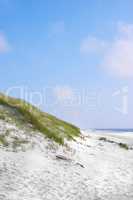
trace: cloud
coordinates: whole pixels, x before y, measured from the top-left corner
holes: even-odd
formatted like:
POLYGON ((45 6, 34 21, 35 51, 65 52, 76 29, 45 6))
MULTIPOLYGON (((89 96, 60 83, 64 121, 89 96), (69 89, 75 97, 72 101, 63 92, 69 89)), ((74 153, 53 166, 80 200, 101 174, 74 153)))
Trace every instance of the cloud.
POLYGON ((0 53, 7 53, 10 49, 9 43, 8 42, 4 34, 0 32, 0 53))
POLYGON ((74 93, 71 87, 67 86, 56 86, 54 89, 54 93, 56 97, 58 100, 58 101, 62 102, 68 99, 70 100, 71 99, 74 97, 74 93))
POLYGON ((104 68, 106 70, 112 74, 123 78, 129 78, 133 77, 133 25, 128 25, 124 24, 120 26, 119 25, 118 34, 112 43, 111 43, 109 48, 107 52, 105 52, 102 65, 104 68))
POLYGON ((131 36, 132 35, 133 29, 133 24, 127 24, 119 22, 118 25, 118 29, 119 33, 123 35, 124 36, 128 36, 126 35, 131 36))
POLYGON ((100 53, 104 51, 107 45, 105 41, 98 39, 95 37, 89 36, 83 40, 81 44, 80 51, 82 54, 98 53, 100 53))
POLYGON ((91 38, 83 40, 81 47, 82 54, 83 53, 87 53, 85 54, 89 55, 92 53, 99 54, 101 54, 101 61, 100 65, 105 71, 114 76, 120 77, 123 78, 132 78, 133 76, 133 24, 130 24, 118 23, 117 30, 112 41, 106 41, 91 37, 93 38, 91 40, 91 38))

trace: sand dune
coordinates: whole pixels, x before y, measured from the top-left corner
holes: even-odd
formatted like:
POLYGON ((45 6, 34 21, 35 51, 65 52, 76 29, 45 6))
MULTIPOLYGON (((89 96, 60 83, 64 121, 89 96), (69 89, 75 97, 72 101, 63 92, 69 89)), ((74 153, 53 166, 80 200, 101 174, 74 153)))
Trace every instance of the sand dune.
MULTIPOLYGON (((60 146, 43 137, 40 133, 32 134, 30 136, 30 145, 17 149, 14 153, 11 148, 0 147, 0 200, 78 200, 133 200, 133 172, 132 168, 133 164, 133 150, 127 150, 114 143, 110 143, 98 140, 100 136, 105 136, 105 134, 97 134, 82 132, 82 137, 74 141, 67 142, 65 147, 60 146), (60 156, 64 159, 59 159, 60 156)), ((24 138, 28 134, 20 130, 16 127, 8 127, 8 124, 1 122, 1 131, 5 128, 10 128, 16 130, 11 134, 20 135, 24 138)), ((109 135, 107 137, 124 141, 128 139, 127 135, 122 134, 122 136, 113 135, 109 135)))

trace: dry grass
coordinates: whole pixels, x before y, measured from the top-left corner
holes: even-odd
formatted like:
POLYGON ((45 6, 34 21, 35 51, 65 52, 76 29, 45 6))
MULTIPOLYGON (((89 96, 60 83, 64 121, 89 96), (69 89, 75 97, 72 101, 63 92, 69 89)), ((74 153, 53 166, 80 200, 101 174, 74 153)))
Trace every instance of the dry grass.
MULTIPOLYGON (((59 119, 47 113, 43 112, 34 106, 22 100, 6 96, 7 95, 1 94, 0 95, 0 105, 3 105, 11 108, 16 110, 18 113, 22 115, 27 123, 31 124, 33 128, 41 132, 46 136, 49 138, 53 139, 55 141, 60 144, 64 144, 64 138, 72 140, 75 137, 80 135, 80 129, 73 125, 59 119)), ((2 119, 2 114, 1 117, 2 119)))

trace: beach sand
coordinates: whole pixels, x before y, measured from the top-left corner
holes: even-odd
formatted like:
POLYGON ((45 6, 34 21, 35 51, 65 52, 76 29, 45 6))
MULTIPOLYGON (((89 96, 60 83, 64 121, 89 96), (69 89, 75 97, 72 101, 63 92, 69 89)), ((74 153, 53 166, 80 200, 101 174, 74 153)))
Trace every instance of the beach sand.
MULTIPOLYGON (((21 151, 14 152, 10 150, 5 150, 5 148, 0 148, 0 200, 74 200, 133 200, 133 150, 127 150, 119 146, 117 142, 123 142, 129 144, 130 148, 133 141, 133 136, 128 133, 123 134, 101 133, 95 133, 82 131, 82 137, 77 139, 76 141, 69 141, 65 147, 59 146, 44 138, 39 133, 30 139, 34 143, 34 147, 21 151), (100 140, 98 139, 101 137, 105 137, 116 142, 116 143, 112 143, 100 140)), ((18 129, 15 134, 20 134, 18 129)))

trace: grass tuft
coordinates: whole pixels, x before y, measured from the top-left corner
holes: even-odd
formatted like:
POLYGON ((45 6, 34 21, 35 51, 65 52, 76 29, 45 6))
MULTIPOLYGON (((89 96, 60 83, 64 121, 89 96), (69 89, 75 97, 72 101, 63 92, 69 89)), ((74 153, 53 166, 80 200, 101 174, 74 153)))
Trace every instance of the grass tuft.
MULTIPOLYGON (((64 139, 68 139, 72 140, 80 135, 80 129, 75 126, 57 118, 47 113, 41 111, 41 110, 34 106, 22 100, 14 98, 1 94, 0 95, 0 105, 3 105, 15 110, 20 114, 22 115, 25 120, 24 119, 24 123, 28 123, 32 125, 33 128, 41 132, 46 136, 49 138, 62 145, 64 144, 64 139)), ((1 116, 1 119, 4 119, 4 117, 2 118, 1 116)))
POLYGON ((116 142, 108 139, 105 137, 100 137, 99 140, 102 141, 115 144, 120 145, 118 146, 124 149, 129 150, 129 148, 127 144, 123 143, 116 142))
POLYGON ((127 144, 123 143, 119 143, 119 145, 120 147, 125 149, 128 150, 129 150, 129 148, 127 144))
POLYGON ((8 146, 8 142, 6 140, 5 135, 0 135, 0 144, 2 144, 4 146, 8 146))

